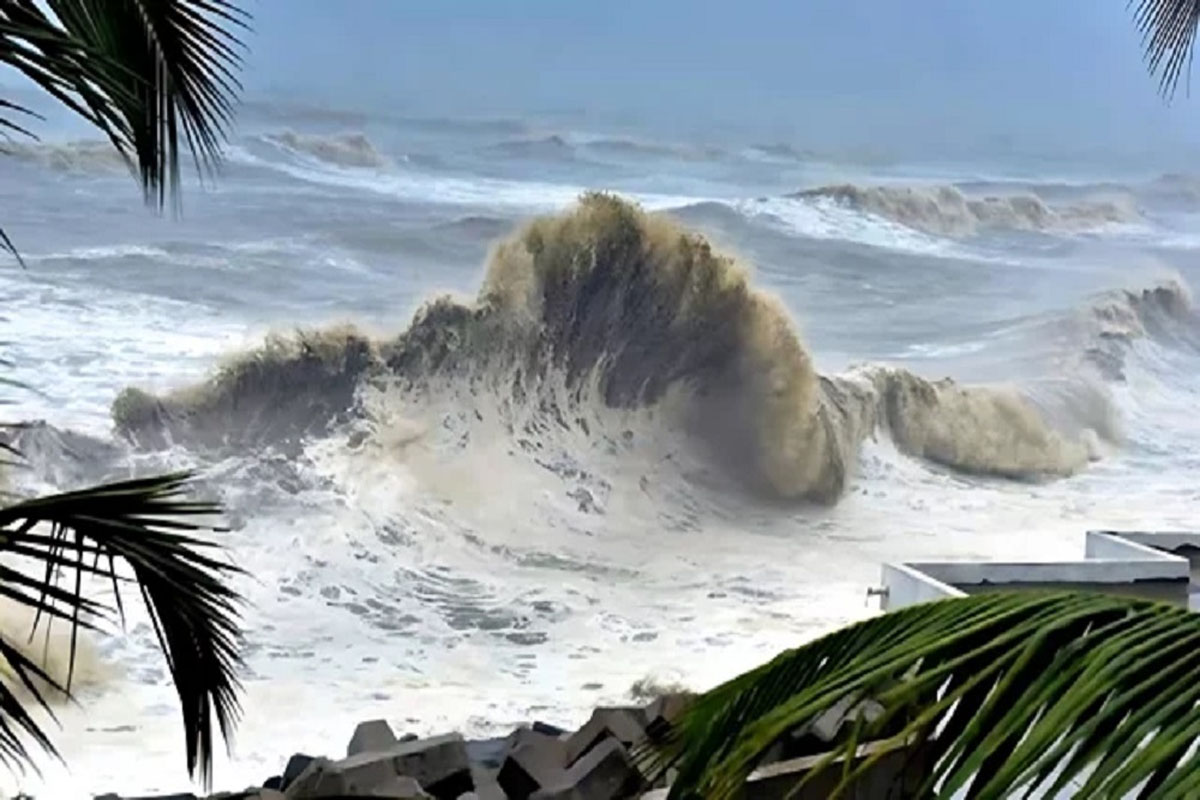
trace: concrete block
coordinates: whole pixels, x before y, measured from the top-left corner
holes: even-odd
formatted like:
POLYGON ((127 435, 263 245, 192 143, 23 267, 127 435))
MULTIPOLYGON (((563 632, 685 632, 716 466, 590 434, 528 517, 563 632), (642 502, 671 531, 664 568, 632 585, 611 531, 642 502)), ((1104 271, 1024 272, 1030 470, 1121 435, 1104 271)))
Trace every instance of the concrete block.
POLYGON ((357 725, 347 746, 347 757, 369 752, 382 752, 392 749, 397 743, 397 739, 393 731, 385 720, 380 719, 361 722, 357 725))
MULTIPOLYGON (((871 768, 850 784, 845 793, 839 796, 849 798, 911 797, 927 775, 928 764, 922 754, 902 746, 884 747, 880 742, 869 742, 857 748, 854 758, 855 765, 866 758, 878 758, 871 768)), ((816 754, 760 767, 749 776, 742 796, 744 800, 828 800, 841 779, 843 759, 839 757, 830 766, 797 793, 796 788, 814 766, 824 758, 826 754, 816 754)))
POLYGON ((496 769, 500 767, 509 748, 508 737, 498 737, 489 739, 467 740, 465 744, 467 750, 468 758, 472 765, 496 769))
POLYGON ((510 800, 524 800, 540 789, 552 785, 561 780, 567 765, 567 745, 562 739, 543 734, 531 729, 520 728, 508 738, 508 749, 497 778, 498 783, 510 800))
POLYGON ((390 760, 377 754, 363 754, 338 762, 333 762, 324 758, 314 758, 286 789, 285 796, 291 800, 317 800, 338 796, 353 797, 370 796, 367 792, 373 787, 384 783, 396 774, 390 760))
POLYGON ((611 736, 599 743, 564 772, 562 779, 553 786, 542 789, 531 796, 531 800, 615 800, 633 795, 641 785, 641 776, 623 746, 611 736))
POLYGON ((646 733, 649 738, 656 741, 665 737, 670 731, 671 726, 690 706, 694 698, 692 694, 676 693, 660 696, 645 707, 644 714, 646 721, 646 733))
POLYGON ((289 759, 282 774, 280 784, 277 788, 281 791, 285 791, 304 771, 315 759, 314 757, 304 754, 297 753, 292 755, 289 759))
POLYGON ((555 737, 560 737, 567 733, 565 729, 546 723, 535 720, 532 724, 531 729, 536 732, 545 735, 555 737))
POLYGON ((567 764, 572 764, 605 739, 611 738, 628 748, 646 738, 645 723, 645 711, 640 708, 597 708, 587 723, 578 731, 570 736, 566 741, 567 764))
POLYGON ((475 789, 464 740, 458 733, 405 743, 396 743, 384 752, 362 752, 337 762, 315 758, 299 777, 287 786, 286 795, 293 800, 304 800, 342 796, 390 796, 368 794, 375 790, 408 791, 402 786, 398 787, 393 778, 402 777, 412 778, 427 792, 440 800, 455 800, 459 795, 475 789))
POLYGON ((836 703, 813 721, 809 729, 812 734, 824 742, 832 742, 837 736, 842 726, 847 722, 863 717, 869 722, 873 721, 883 714, 885 709, 877 702, 869 699, 852 705, 852 696, 846 696, 836 703))
POLYGON ((386 798, 390 800, 427 800, 433 796, 428 794, 415 779, 405 776, 395 776, 384 784, 375 788, 369 797, 386 798))
POLYGON ((388 753, 361 753, 334 763, 326 759, 314 759, 306 769, 288 788, 284 796, 290 800, 323 800, 327 798, 362 797, 389 798, 393 800, 413 800, 430 797, 415 778, 397 773, 393 756, 388 753))
POLYGON ((455 800, 462 794, 475 789, 471 774, 471 767, 464 739, 460 734, 453 733, 406 743, 401 743, 390 751, 397 774, 413 777, 431 794, 441 800, 455 800))
POLYGON ((478 800, 509 800, 497 780, 499 769, 486 767, 473 764, 471 774, 474 784, 474 790, 468 794, 474 794, 478 800))

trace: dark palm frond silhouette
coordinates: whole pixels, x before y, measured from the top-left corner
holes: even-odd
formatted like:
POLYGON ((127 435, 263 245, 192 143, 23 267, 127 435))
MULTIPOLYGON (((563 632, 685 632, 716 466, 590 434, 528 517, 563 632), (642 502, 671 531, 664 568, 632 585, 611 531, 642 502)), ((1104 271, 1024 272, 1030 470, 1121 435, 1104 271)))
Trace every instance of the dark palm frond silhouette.
POLYGON ((1168 101, 1174 96, 1180 79, 1190 70, 1196 41, 1197 29, 1200 24, 1200 0, 1128 0, 1133 11, 1135 24, 1142 35, 1142 42, 1148 69, 1159 78, 1159 91, 1168 101))
MULTIPOLYGON (((70 693, 79 631, 123 616, 122 595, 133 589, 146 604, 181 703, 188 772, 211 781, 214 721, 227 741, 237 717, 239 650, 238 597, 228 584, 239 570, 222 560, 202 533, 204 520, 221 510, 215 505, 186 500, 189 474, 173 474, 110 484, 22 501, 0 508, 0 598, 35 612, 34 628, 54 623, 70 626, 70 655, 66 679, 51 674, 15 642, 0 638, 0 660, 12 674, 0 683, 0 759, 15 769, 33 762, 26 740, 55 754, 51 741, 34 715, 38 707, 49 713, 53 695, 70 693), (95 601, 98 578, 112 589, 111 607, 95 601)), ((189 155, 203 177, 216 169, 238 91, 242 46, 238 36, 247 27, 249 16, 228 0, 0 0, 0 63, 20 72, 35 86, 95 126, 121 154, 140 184, 146 201, 162 209, 169 196, 178 208, 181 158, 189 155)), ((33 137, 38 115, 25 105, 0 97, 0 145, 17 137, 33 137)), ((0 248, 21 259, 12 240, 0 229, 0 248)), ((19 455, 11 444, 3 444, 5 460, 19 455)))

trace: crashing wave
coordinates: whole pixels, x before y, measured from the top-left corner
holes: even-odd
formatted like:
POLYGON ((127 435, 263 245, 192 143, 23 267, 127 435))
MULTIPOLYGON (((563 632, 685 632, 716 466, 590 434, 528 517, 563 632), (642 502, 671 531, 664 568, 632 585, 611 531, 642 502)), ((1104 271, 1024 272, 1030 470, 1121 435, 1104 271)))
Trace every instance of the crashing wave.
POLYGON ((60 143, 44 142, 33 143, 7 142, 0 146, 0 156, 10 157, 46 168, 69 173, 89 174, 120 171, 129 169, 128 163, 110 142, 99 140, 81 140, 60 143))
POLYGON ((129 388, 117 399, 113 411, 118 432, 141 446, 161 447, 172 443, 235 448, 261 442, 297 442, 330 431, 363 412, 360 389, 371 384, 414 395, 441 387, 475 397, 488 396, 513 420, 533 410, 548 428, 582 425, 587 407, 650 412, 752 488, 780 497, 835 502, 853 476, 860 444, 880 428, 889 432, 902 451, 968 472, 1018 478, 1068 475, 1086 465, 1091 454, 1087 443, 1058 434, 1020 394, 1005 388, 963 387, 950 381, 930 382, 898 368, 868 367, 840 376, 820 377, 781 302, 753 286, 740 264, 713 249, 705 239, 609 195, 588 195, 570 212, 533 221, 493 250, 478 297, 470 303, 443 296, 423 306, 408 329, 393 339, 372 339, 349 327, 270 340, 262 349, 229 362, 201 385, 159 397, 129 388))
POLYGON ((842 184, 821 187, 788 195, 794 199, 835 202, 865 213, 874 214, 923 232, 950 237, 965 237, 989 230, 1042 231, 1083 231, 1116 223, 1133 223, 1141 220, 1141 215, 1128 196, 1117 195, 1052 207, 1035 194, 1015 194, 975 197, 969 196, 953 185, 913 186, 866 186, 842 184))
POLYGON ((301 134, 290 130, 265 136, 267 141, 296 153, 308 156, 329 164, 341 167, 382 169, 391 166, 391 161, 379 152, 364 133, 352 132, 324 135, 301 134))
POLYGON ((1125 381, 1125 361, 1130 345, 1133 341, 1150 337, 1161 339, 1173 335, 1175 331, 1184 330, 1177 323, 1191 316, 1193 307, 1191 296, 1186 286, 1178 278, 1169 278, 1160 281, 1152 287, 1140 290, 1120 290, 1106 293, 1095 300, 1088 309, 1089 339, 1092 343, 1084 355, 1106 380, 1125 381))

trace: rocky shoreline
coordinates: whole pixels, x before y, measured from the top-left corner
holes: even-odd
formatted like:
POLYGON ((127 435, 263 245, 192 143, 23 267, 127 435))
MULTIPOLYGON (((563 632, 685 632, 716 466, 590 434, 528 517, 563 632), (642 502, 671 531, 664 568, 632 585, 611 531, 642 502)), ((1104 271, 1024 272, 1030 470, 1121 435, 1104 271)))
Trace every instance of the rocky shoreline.
MULTIPOLYGON (((366 797, 400 800, 665 800, 674 773, 646 770, 650 748, 666 739, 695 696, 681 692, 661 694, 646 705, 598 707, 579 730, 569 731, 537 721, 521 726, 505 737, 469 741, 457 732, 422 739, 412 735, 397 736, 384 719, 359 722, 349 738, 344 757, 335 758, 296 754, 260 787, 211 795, 207 800, 325 800, 366 797)), ((744 785, 741 800, 826 800, 837 791, 843 768, 813 771, 839 742, 845 743, 853 719, 877 720, 884 709, 872 700, 857 701, 848 696, 807 724, 786 733, 770 747, 744 785)), ((852 764, 867 767, 839 795, 865 799, 886 798, 915 787, 925 775, 922 751, 893 743, 856 740, 852 764)), ((94 800, 202 800, 194 794, 174 794, 134 797, 111 794, 99 795, 94 800)))
MULTIPOLYGON (((469 741, 456 732, 422 739, 412 735, 398 737, 384 719, 362 721, 352 733, 342 758, 293 754, 279 774, 268 778, 261 787, 210 795, 209 800, 326 800, 337 798, 367 797, 403 800, 615 800, 640 797, 665 797, 665 783, 651 784, 635 762, 635 747, 661 739, 691 700, 688 694, 667 694, 644 706, 600 707, 578 731, 567 731, 537 721, 517 729, 506 737, 469 741)), ((193 793, 132 797, 110 793, 96 796, 96 800, 201 800, 193 793)))

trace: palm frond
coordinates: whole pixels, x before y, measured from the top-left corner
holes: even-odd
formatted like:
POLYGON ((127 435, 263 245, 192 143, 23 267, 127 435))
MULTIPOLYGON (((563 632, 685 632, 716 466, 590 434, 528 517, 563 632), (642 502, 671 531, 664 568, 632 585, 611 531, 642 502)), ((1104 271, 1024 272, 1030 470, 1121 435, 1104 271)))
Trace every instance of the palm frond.
POLYGON ((7 234, 1 227, 0 230, 0 252, 7 252, 13 256, 24 269, 25 262, 7 234))
POLYGON ((843 770, 843 790, 882 756, 861 759, 851 768, 857 746, 868 740, 880 743, 881 753, 903 747, 924 765, 919 796, 949 797, 963 789, 969 798, 1007 798, 1037 788, 1050 798, 1075 781, 1083 782, 1078 797, 1119 798, 1139 790, 1144 798, 1192 798, 1200 785, 1200 758, 1186 758, 1200 739, 1200 616, 1179 607, 1154 602, 1084 593, 994 594, 912 606, 853 625, 792 651, 701 696, 662 745, 645 754, 650 771, 677 770, 671 798, 735 798, 769 749, 837 704, 872 700, 882 712, 872 718, 857 716, 805 780, 831 769, 843 770))
MULTIPOLYGON (((115 483, 25 501, 0 509, 0 551, 42 566, 45 574, 37 577, 7 566, 0 567, 0 595, 70 625, 71 649, 69 664, 74 665, 77 632, 114 611, 85 597, 84 579, 101 578, 112 585, 116 615, 123 616, 122 583, 138 585, 166 658, 181 703, 189 774, 199 771, 206 785, 211 781, 214 715, 223 738, 229 740, 238 715, 239 627, 237 609, 239 597, 225 582, 241 570, 214 557, 214 543, 194 535, 205 527, 199 521, 219 511, 216 505, 189 501, 183 496, 191 475, 182 473, 115 483), (129 567, 130 577, 124 580, 116 564, 121 560, 129 567)), ((9 715, 4 690, 0 690, 0 756, 20 763, 27 756, 5 733, 8 719, 45 747, 49 741, 30 718, 9 715)), ((10 657, 0 641, 0 656, 18 675, 29 666, 10 657)), ((49 682, 52 688, 69 694, 72 677, 70 671, 64 684, 49 682)), ((35 693, 34 698, 48 711, 44 697, 35 693)))
MULTIPOLYGON (((1200 0, 1136 0, 1137 4, 1134 13, 1134 20, 1142 36, 1142 43, 1148 68, 1152 74, 1159 76, 1159 91, 1167 100, 1174 96, 1179 80, 1185 70, 1190 71, 1200 16, 1200 0)), ((1130 0, 1129 5, 1133 6, 1135 0, 1130 0)))
MULTIPOLYGON (((167 193, 178 199, 180 152, 187 148, 201 173, 212 170, 219 161, 220 147, 231 119, 232 104, 240 86, 234 74, 241 64, 241 44, 235 32, 247 27, 248 15, 226 0, 0 0, 0 63, 8 64, 102 131, 136 171, 148 200, 164 204, 167 193)), ((11 102, 2 103, 0 110, 28 114, 30 110, 11 102)), ((21 127, 6 117, 2 128, 21 127)))

